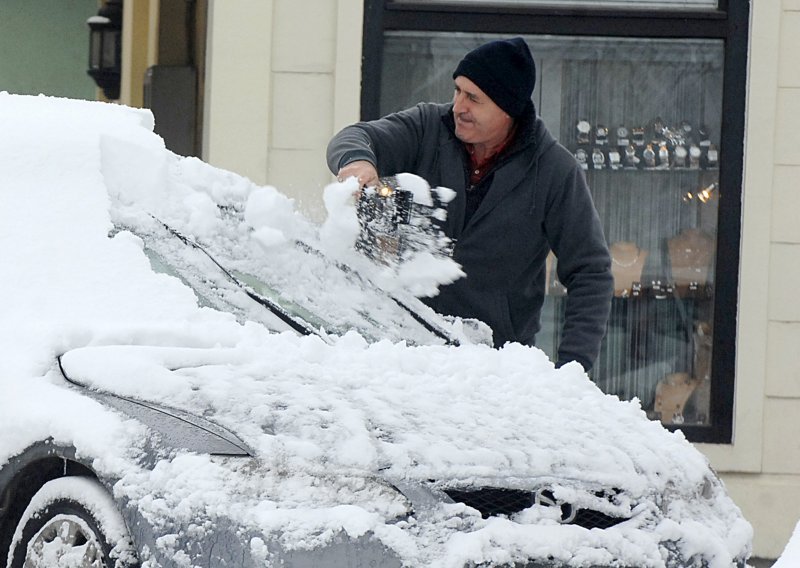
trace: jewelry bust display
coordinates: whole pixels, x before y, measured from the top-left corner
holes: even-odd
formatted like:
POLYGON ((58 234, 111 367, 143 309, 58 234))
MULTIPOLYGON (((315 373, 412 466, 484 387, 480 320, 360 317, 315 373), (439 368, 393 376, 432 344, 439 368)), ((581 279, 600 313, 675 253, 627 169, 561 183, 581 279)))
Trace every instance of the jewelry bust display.
POLYGON ((707 284, 714 248, 714 238, 698 229, 686 229, 668 241, 668 250, 671 269, 672 280, 677 286, 702 285, 707 284))

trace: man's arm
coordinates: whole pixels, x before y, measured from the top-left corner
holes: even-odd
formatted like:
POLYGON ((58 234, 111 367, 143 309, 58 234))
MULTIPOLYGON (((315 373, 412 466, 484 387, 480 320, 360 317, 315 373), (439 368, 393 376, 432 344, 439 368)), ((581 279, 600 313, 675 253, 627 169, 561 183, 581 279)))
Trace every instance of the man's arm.
POLYGON ((566 312, 558 354, 557 367, 569 361, 578 361, 587 371, 591 368, 599 352, 601 342, 605 334, 614 290, 610 256, 600 221, 583 174, 576 164, 564 181, 560 191, 555 191, 553 200, 549 204, 545 226, 551 246, 558 259, 557 269, 559 280, 568 288, 566 312))
POLYGON ((376 185, 378 176, 377 167, 377 157, 374 152, 371 139, 365 130, 357 125, 352 125, 345 128, 333 137, 328 145, 326 159, 330 171, 338 177, 340 181, 352 176, 356 177, 365 185, 376 185))
POLYGON ((332 138, 328 145, 326 157, 328 166, 331 172, 342 178, 351 176, 369 178, 361 180, 362 184, 370 185, 373 174, 369 165, 374 169, 374 181, 377 182, 377 175, 391 175, 402 172, 413 172, 416 165, 418 153, 422 147, 423 127, 426 112, 435 112, 432 105, 420 104, 411 108, 374 121, 362 122, 344 128, 332 138))

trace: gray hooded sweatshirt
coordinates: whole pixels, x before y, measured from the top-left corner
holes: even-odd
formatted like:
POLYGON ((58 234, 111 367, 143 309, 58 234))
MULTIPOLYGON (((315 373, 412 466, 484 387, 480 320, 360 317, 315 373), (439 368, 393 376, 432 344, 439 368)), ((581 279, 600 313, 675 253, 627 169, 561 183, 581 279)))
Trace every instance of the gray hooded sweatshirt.
POLYGON ((613 292, 610 257, 603 231, 582 170, 571 153, 555 141, 531 104, 518 122, 515 139, 495 163, 491 171, 473 188, 469 185, 469 158, 464 145, 455 135, 452 104, 421 103, 411 108, 374 121, 363 122, 344 128, 328 143, 327 163, 333 174, 350 162, 364 159, 374 164, 381 177, 408 171, 425 179, 432 187, 441 186, 455 190, 457 196, 449 203, 445 233, 455 241, 453 256, 467 276, 440 288, 439 295, 424 300, 439 313, 482 320, 491 327, 496 347, 512 341, 534 346, 545 292, 546 259, 550 249, 556 254, 558 279, 568 289, 565 318, 558 350, 558 365, 575 360, 589 370, 597 357, 606 328, 613 292), (483 197, 467 221, 467 193, 480 192, 483 197))

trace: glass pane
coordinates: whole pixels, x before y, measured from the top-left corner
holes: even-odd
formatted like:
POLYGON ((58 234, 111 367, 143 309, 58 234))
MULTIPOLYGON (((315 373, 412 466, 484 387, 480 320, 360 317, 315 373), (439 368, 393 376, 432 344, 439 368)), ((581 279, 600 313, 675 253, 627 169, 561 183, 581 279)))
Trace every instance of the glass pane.
POLYGON ((101 67, 104 69, 112 69, 117 67, 118 43, 120 34, 119 30, 110 29, 108 30, 103 30, 102 55, 102 60, 101 67))
POLYGON ((99 69, 101 66, 102 40, 102 32, 95 30, 90 31, 90 58, 89 65, 90 69, 99 69))
POLYGON ((409 3, 422 4, 471 4, 488 5, 501 4, 505 6, 558 6, 597 7, 627 9, 633 8, 659 10, 694 9, 718 8, 718 0, 392 0, 397 4, 409 3))
MULTIPOLYGON (((550 131, 581 160, 612 251, 616 291, 606 339, 591 376, 600 387, 627 400, 637 396, 653 418, 669 423, 711 425, 709 394, 717 221, 719 145, 722 112, 723 44, 722 40, 526 36, 538 68, 533 100, 550 131)), ((495 37, 490 35, 401 32, 386 33, 381 98, 382 114, 407 107, 423 100, 446 102, 452 97, 452 72, 465 52, 495 37)), ((548 294, 537 344, 554 358, 563 317, 565 289, 555 278, 557 259, 550 258, 548 294)))

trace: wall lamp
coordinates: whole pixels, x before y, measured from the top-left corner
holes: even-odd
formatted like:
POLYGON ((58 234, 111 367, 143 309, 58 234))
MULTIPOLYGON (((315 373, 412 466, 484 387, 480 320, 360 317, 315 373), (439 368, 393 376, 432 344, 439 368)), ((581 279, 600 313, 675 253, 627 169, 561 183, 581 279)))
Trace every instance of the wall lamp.
POLYGON ((87 72, 109 100, 120 99, 121 68, 122 0, 108 0, 96 14, 87 19, 90 33, 89 68, 87 72))

